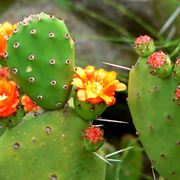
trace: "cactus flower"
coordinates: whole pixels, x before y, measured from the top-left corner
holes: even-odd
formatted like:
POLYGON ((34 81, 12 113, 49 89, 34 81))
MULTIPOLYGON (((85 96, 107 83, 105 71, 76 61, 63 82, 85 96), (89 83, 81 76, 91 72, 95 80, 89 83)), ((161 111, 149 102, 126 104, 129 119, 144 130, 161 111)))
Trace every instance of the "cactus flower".
POLYGON ((24 111, 27 112, 32 112, 30 111, 34 112, 38 111, 40 107, 35 104, 27 95, 24 95, 23 97, 22 95, 21 102, 24 107, 24 111))
POLYGON ((8 67, 1 67, 0 70, 0 79, 4 79, 2 78, 8 79, 9 77, 10 76, 8 67))
POLYGON ((12 81, 8 81, 5 79, 1 79, 0 82, 0 118, 2 118, 10 116, 14 113, 16 112, 19 102, 19 93, 16 86, 16 83, 12 81))
POLYGON ((121 91, 126 90, 126 85, 122 83, 121 83, 116 79, 117 75, 116 71, 112 71, 108 72, 103 69, 96 70, 93 66, 88 66, 84 69, 83 69, 79 67, 75 68, 75 74, 73 79, 72 84, 77 87, 77 96, 80 101, 88 102, 92 104, 96 104, 99 103, 104 102, 109 106, 114 104, 116 100, 115 97, 115 91, 121 91))
POLYGON ((6 54, 7 40, 12 33, 16 27, 16 25, 12 25, 8 22, 6 22, 0 25, 0 57, 4 58, 6 54))

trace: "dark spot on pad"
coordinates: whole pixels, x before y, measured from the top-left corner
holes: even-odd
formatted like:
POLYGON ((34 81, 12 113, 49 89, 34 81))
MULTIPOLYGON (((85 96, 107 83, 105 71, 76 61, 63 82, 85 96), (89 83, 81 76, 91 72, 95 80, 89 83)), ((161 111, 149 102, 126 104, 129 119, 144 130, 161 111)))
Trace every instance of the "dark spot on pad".
POLYGON ((57 175, 51 175, 49 180, 58 180, 58 179, 57 175))
POLYGON ((47 134, 51 134, 52 132, 52 131, 51 127, 47 126, 46 128, 45 126, 45 131, 47 134))
POLYGON ((20 144, 16 142, 16 143, 13 144, 13 148, 14 150, 18 150, 20 148, 20 144))

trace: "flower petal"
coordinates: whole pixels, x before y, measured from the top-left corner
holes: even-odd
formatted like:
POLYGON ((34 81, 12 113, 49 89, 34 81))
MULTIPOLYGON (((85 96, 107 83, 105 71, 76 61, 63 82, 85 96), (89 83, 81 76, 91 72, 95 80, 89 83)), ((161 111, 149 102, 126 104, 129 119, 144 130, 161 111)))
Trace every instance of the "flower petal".
POLYGON ((81 89, 77 91, 77 96, 80 101, 86 101, 87 97, 86 99, 86 94, 85 90, 81 89))
POLYGON ((84 86, 83 82, 80 78, 76 77, 78 78, 73 78, 73 80, 71 84, 79 88, 83 88, 84 86))
POLYGON ((79 68, 81 67, 76 67, 75 69, 75 73, 84 81, 88 80, 87 79, 86 74, 84 70, 85 69, 79 68))

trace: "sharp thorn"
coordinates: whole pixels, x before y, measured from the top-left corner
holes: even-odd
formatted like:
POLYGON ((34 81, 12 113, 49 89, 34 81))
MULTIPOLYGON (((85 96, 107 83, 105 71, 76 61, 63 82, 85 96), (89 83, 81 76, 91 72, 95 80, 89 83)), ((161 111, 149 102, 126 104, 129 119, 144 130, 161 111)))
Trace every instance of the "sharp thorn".
POLYGON ((129 148, 122 149, 109 154, 105 155, 105 158, 107 158, 120 153, 128 150, 134 147, 127 147, 129 148))
POLYGON ((157 180, 156 177, 153 165, 151 165, 151 166, 153 177, 154 180, 157 180))
POLYGON ((126 70, 130 71, 132 69, 128 67, 127 67, 114 64, 106 62, 101 62, 104 64, 115 67, 126 70))
POLYGON ((97 153, 95 152, 92 153, 94 154, 102 160, 106 162, 108 164, 112 166, 112 165, 108 160, 97 153))
POLYGON ((107 159, 108 161, 115 162, 122 162, 124 160, 114 159, 107 159))
POLYGON ((98 118, 95 120, 100 121, 108 122, 117 123, 124 124, 128 124, 128 122, 115 120, 107 119, 98 118))

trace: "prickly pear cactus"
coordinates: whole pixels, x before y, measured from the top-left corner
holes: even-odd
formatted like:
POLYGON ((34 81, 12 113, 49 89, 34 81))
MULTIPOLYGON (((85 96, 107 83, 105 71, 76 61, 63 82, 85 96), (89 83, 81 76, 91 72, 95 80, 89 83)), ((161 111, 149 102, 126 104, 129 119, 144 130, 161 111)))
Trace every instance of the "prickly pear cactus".
MULTIPOLYGON (((179 120, 180 122, 180 94, 179 87, 180 80, 178 75, 177 77, 177 73, 180 67, 177 60, 175 71, 173 68, 173 65, 170 61, 168 55, 162 52, 155 52, 144 57, 140 56, 137 62, 130 72, 129 80, 128 95, 128 102, 133 119, 137 132, 145 150, 151 161, 156 170, 163 176, 168 179, 173 180, 180 180, 180 131, 179 132, 180 125, 179 120)), ((149 39, 143 36, 138 38, 138 42, 144 43, 148 43, 149 39)))
POLYGON ((74 71, 74 44, 63 21, 58 19, 53 16, 42 13, 36 15, 32 15, 18 24, 12 35, 4 39, 2 48, 0 40, 0 52, 3 56, 3 66, 7 64, 11 72, 11 76, 7 73, 0 77, 0 126, 1 122, 6 132, 0 132, 0 179, 7 180, 30 180, 34 179, 43 180, 93 180, 104 180, 106 163, 110 163, 105 158, 103 153, 100 149, 104 143, 103 132, 104 131, 92 124, 97 115, 100 115, 107 105, 109 106, 115 104, 115 91, 121 91, 126 89, 125 85, 116 80, 117 72, 108 72, 102 69, 96 71, 93 66, 89 66, 84 70, 81 68, 76 68, 76 73, 73 77, 74 71), (78 103, 74 103, 74 108, 68 106, 66 102, 69 99, 72 85, 76 86, 75 97, 78 103), (81 102, 82 109, 76 109, 81 102), (92 106, 95 108, 89 113, 87 113, 92 106), (79 112, 84 112, 82 117, 79 112), (88 114, 88 120, 84 117, 88 114), (6 42, 8 47, 6 50, 6 42))
POLYGON ((36 15, 32 15, 19 23, 10 39, 9 38, 7 50, 8 54, 6 61, 9 67, 12 75, 22 90, 38 105, 46 109, 57 109, 61 107, 65 104, 68 99, 71 90, 71 86, 70 84, 72 79, 74 66, 74 43, 65 24, 63 20, 58 19, 51 15, 41 13, 36 15))

